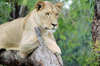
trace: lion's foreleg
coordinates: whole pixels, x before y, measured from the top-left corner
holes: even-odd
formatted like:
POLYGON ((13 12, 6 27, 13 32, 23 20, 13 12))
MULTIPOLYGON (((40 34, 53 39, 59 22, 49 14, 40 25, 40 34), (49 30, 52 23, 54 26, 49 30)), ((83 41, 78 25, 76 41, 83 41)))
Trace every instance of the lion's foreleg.
POLYGON ((59 47, 56 43, 56 42, 52 40, 45 37, 43 37, 45 43, 50 50, 55 54, 61 54, 61 51, 59 47))
POLYGON ((24 58, 28 56, 31 52, 39 46, 39 44, 37 38, 33 39, 35 40, 27 40, 23 42, 21 42, 20 49, 20 54, 22 58, 24 58))

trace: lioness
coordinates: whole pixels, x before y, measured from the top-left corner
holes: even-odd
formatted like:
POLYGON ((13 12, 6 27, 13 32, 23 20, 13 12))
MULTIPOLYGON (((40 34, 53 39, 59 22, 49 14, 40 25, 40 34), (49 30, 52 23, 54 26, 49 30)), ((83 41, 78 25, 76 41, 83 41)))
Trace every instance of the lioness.
POLYGON ((50 2, 46 1, 42 2, 44 1, 38 1, 35 6, 36 8, 32 11, 25 17, 23 18, 19 18, 14 20, 10 22, 5 23, 1 25, 0 26, 0 49, 13 50, 17 50, 19 51, 22 58, 29 56, 27 55, 29 54, 35 49, 39 46, 39 44, 36 33, 35 28, 36 27, 38 26, 40 29, 42 33, 42 38, 43 36, 44 41, 47 46, 52 52, 57 54, 61 54, 61 50, 60 49, 57 45, 55 39, 53 35, 53 31, 57 29, 58 25, 57 19, 58 21, 58 16, 59 12, 63 5, 62 2, 60 2, 54 5, 50 2))

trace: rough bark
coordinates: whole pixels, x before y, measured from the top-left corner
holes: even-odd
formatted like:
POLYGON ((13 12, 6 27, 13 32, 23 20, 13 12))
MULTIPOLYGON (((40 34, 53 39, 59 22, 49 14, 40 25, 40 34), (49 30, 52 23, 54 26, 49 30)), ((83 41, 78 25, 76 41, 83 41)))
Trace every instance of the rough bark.
POLYGON ((60 55, 57 55, 57 57, 48 49, 44 43, 43 39, 42 38, 41 33, 38 27, 34 28, 36 29, 37 36, 39 40, 40 46, 32 53, 26 58, 21 58, 18 51, 12 51, 14 50, 9 51, 3 50, 0 51, 0 64, 6 65, 9 66, 64 66, 62 64, 62 60, 60 55))
MULTIPOLYGON (((94 52, 97 52, 95 53, 100 54, 100 50, 96 50, 96 49, 100 49, 100 0, 95 0, 96 2, 95 6, 94 7, 94 13, 92 25, 92 33, 93 45, 94 47, 93 46, 94 52)), ((97 56, 97 61, 99 61, 100 63, 100 56, 97 56)))

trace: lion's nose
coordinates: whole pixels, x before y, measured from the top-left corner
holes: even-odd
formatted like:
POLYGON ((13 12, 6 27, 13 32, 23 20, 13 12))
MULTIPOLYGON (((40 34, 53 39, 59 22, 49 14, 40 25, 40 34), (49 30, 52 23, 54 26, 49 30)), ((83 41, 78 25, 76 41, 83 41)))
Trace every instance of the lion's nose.
POLYGON ((57 24, 50 23, 52 24, 50 25, 53 25, 55 27, 57 24))

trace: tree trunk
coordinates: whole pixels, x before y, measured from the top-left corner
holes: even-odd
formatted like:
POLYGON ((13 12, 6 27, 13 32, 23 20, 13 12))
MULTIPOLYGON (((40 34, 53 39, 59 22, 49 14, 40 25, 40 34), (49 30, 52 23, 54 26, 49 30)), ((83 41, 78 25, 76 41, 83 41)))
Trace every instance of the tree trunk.
POLYGON ((96 2, 95 6, 94 7, 94 13, 92 25, 92 34, 93 44, 94 48, 93 46, 94 52, 96 52, 98 56, 96 56, 97 61, 96 59, 96 61, 100 62, 100 55, 99 57, 100 53, 100 49, 99 51, 100 47, 100 0, 95 0, 96 2))
POLYGON ((14 50, 9 51, 3 50, 0 51, 0 64, 10 66, 63 66, 61 56, 59 55, 55 56, 46 46, 44 43, 43 39, 41 35, 41 33, 38 27, 35 28, 36 30, 37 35, 40 45, 35 51, 26 58, 21 58, 18 51, 12 51, 14 50))
POLYGON ((25 12, 26 6, 21 6, 20 9, 19 13, 19 17, 24 17, 25 16, 25 12))
POLYGON ((22 5, 20 6, 17 5, 17 3, 13 3, 15 4, 12 4, 13 8, 13 10, 10 14, 10 17, 13 19, 8 19, 11 21, 20 17, 24 17, 25 15, 26 9, 27 11, 27 6, 22 5))
POLYGON ((16 5, 18 4, 14 2, 14 4, 12 4, 12 9, 13 9, 10 14, 10 17, 13 19, 8 19, 11 21, 17 18, 19 18, 19 14, 20 6, 16 5))

